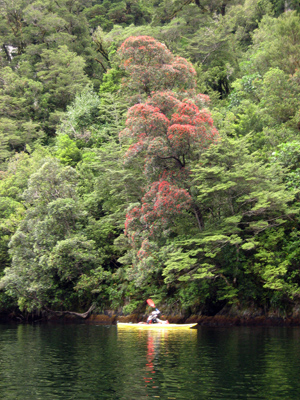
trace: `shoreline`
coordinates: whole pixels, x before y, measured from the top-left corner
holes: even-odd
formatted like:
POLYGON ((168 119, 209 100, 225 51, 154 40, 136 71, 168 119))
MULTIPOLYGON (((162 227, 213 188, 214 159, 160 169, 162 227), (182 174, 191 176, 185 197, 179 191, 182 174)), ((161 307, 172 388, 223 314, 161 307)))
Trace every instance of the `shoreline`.
MULTIPOLYGON (((300 314, 283 316, 275 313, 263 314, 256 312, 251 313, 248 311, 239 315, 231 312, 227 313, 217 314, 213 316, 196 314, 188 316, 172 314, 173 315, 164 314, 164 320, 167 320, 171 323, 181 324, 186 323, 197 323, 198 326, 215 327, 248 326, 300 326, 300 314)), ((25 316, 18 313, 0 313, 0 323, 7 323, 13 322, 17 323, 40 323, 51 322, 74 323, 93 324, 110 325, 114 325, 118 322, 135 323, 142 321, 145 322, 148 316, 143 313, 139 313, 127 315, 121 315, 111 310, 107 310, 100 314, 92 314, 84 318, 73 315, 66 315, 62 316, 52 315, 45 313, 38 315, 29 314, 25 316)))
MULTIPOLYGON (((200 328, 200 326, 213 327, 249 326, 300 326, 300 318, 283 317, 273 316, 259 316, 235 317, 223 315, 207 316, 192 315, 192 316, 186 318, 181 316, 170 316, 166 315, 165 319, 172 323, 197 323, 200 328)), ((92 315, 84 322, 90 324, 116 324, 117 321, 122 322, 129 322, 136 323, 141 321, 145 321, 145 317, 136 314, 125 316, 118 316, 114 315, 110 316, 103 314, 99 314, 95 315, 92 315)))

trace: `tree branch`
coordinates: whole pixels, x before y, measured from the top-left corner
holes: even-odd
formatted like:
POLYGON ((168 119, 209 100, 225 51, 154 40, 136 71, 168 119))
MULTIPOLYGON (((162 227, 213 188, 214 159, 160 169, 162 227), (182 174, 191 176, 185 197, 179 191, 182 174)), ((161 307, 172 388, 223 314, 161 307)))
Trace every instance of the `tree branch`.
POLYGON ((105 73, 106 71, 107 73, 107 69, 101 61, 102 60, 100 60, 96 58, 94 58, 96 62, 97 60, 98 64, 99 62, 102 67, 105 73))
POLYGON ((85 312, 84 313, 80 313, 69 311, 55 311, 50 309, 46 306, 44 306, 44 309, 49 312, 59 317, 61 317, 65 315, 72 315, 85 319, 88 317, 95 308, 95 304, 92 304, 89 309, 85 312))

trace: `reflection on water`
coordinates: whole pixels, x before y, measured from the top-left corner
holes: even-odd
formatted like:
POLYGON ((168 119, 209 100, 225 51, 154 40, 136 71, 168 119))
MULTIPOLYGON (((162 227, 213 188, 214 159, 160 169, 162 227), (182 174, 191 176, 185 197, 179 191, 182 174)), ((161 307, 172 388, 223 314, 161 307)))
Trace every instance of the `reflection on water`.
POLYGON ((148 383, 150 388, 152 384, 153 388, 157 388, 157 386, 153 386, 155 383, 154 376, 151 376, 151 374, 155 374, 154 363, 153 363, 155 356, 155 351, 158 347, 159 346, 155 346, 155 343, 153 335, 148 335, 147 346, 147 356, 146 371, 144 379, 145 383, 145 387, 148 387, 148 383))
POLYGON ((198 330, 175 331, 167 330, 134 330, 118 331, 116 326, 60 325, 0 325, 0 399, 10 400, 65 399, 120 399, 124 400, 157 398, 182 400, 199 399, 271 399, 298 400, 300 389, 300 328, 249 328, 241 327, 221 329, 202 328, 198 330))
MULTIPOLYGON (((194 352, 197 346, 197 330, 172 331, 163 329, 159 330, 122 330, 118 332, 119 343, 135 343, 136 358, 141 363, 138 369, 134 371, 134 378, 138 386, 139 393, 135 393, 135 399, 153 397, 165 399, 191 399, 191 389, 186 394, 183 390, 185 385, 182 379, 187 366, 184 360, 194 352)), ((132 392, 125 391, 127 398, 131 399, 132 392)), ((130 374, 134 369, 130 368, 130 374)))

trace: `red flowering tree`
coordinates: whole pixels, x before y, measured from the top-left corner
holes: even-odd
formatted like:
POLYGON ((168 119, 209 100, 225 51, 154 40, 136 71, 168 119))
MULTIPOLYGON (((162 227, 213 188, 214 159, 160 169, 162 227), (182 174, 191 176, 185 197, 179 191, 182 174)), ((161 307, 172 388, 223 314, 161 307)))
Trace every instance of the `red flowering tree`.
POLYGON ((190 100, 180 100, 171 92, 160 92, 155 94, 142 104, 137 104, 129 109, 126 122, 126 127, 120 134, 120 138, 128 137, 133 139, 134 143, 129 148, 125 156, 129 160, 142 152, 145 158, 144 171, 150 180, 157 179, 166 170, 169 174, 176 172, 178 178, 178 171, 185 169, 189 160, 197 158, 205 148, 218 138, 218 133, 214 127, 210 113, 204 109, 200 110, 196 104, 190 100))
POLYGON ((200 228, 202 223, 201 213, 191 195, 190 174, 189 167, 190 163, 199 159, 202 152, 212 143, 218 140, 218 131, 214 128, 211 115, 205 107, 209 100, 208 96, 195 94, 195 71, 190 63, 185 59, 173 56, 166 46, 147 36, 129 37, 124 43, 119 51, 124 69, 129 73, 124 82, 132 91, 147 95, 145 102, 136 104, 128 110, 125 130, 120 133, 120 140, 130 142, 125 157, 127 163, 134 159, 143 160, 145 174, 148 184, 140 204, 131 208, 126 215, 125 233, 131 244, 131 262, 136 266, 133 270, 134 280, 144 275, 153 265, 153 256, 158 248, 166 242, 168 238, 178 235, 182 230, 182 217, 185 221, 183 225, 190 225, 185 220, 191 221, 193 212, 200 228))
POLYGON ((166 46, 153 38, 148 36, 138 36, 136 37, 130 37, 123 43, 118 51, 119 56, 121 60, 121 68, 124 68, 128 73, 128 77, 124 79, 124 85, 134 92, 150 94, 154 91, 169 89, 170 90, 183 90, 194 89, 196 85, 195 79, 196 73, 191 63, 181 57, 176 57, 168 50, 166 46))
POLYGON ((149 183, 140 205, 133 207, 126 215, 125 233, 135 251, 133 263, 138 265, 138 270, 142 266, 147 270, 147 264, 146 260, 154 251, 153 243, 165 243, 167 238, 178 234, 178 222, 183 215, 190 216, 194 213, 198 226, 202 228, 202 220, 201 213, 190 194, 189 165, 191 161, 199 159, 202 151, 218 139, 218 132, 214 127, 210 113, 205 109, 198 108, 208 99, 200 96, 193 101, 189 99, 180 100, 179 96, 171 92, 159 92, 153 94, 144 104, 137 104, 129 109, 126 122, 126 127, 120 134, 121 140, 127 139, 132 142, 125 155, 127 162, 138 156, 144 160, 144 172, 149 183))

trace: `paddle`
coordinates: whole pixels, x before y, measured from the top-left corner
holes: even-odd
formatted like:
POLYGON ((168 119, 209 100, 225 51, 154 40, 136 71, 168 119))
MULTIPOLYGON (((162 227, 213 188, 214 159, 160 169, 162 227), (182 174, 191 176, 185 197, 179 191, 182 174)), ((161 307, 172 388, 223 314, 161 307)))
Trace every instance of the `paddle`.
POLYGON ((147 299, 147 304, 152 307, 155 308, 155 302, 154 304, 153 300, 149 299, 147 299))

